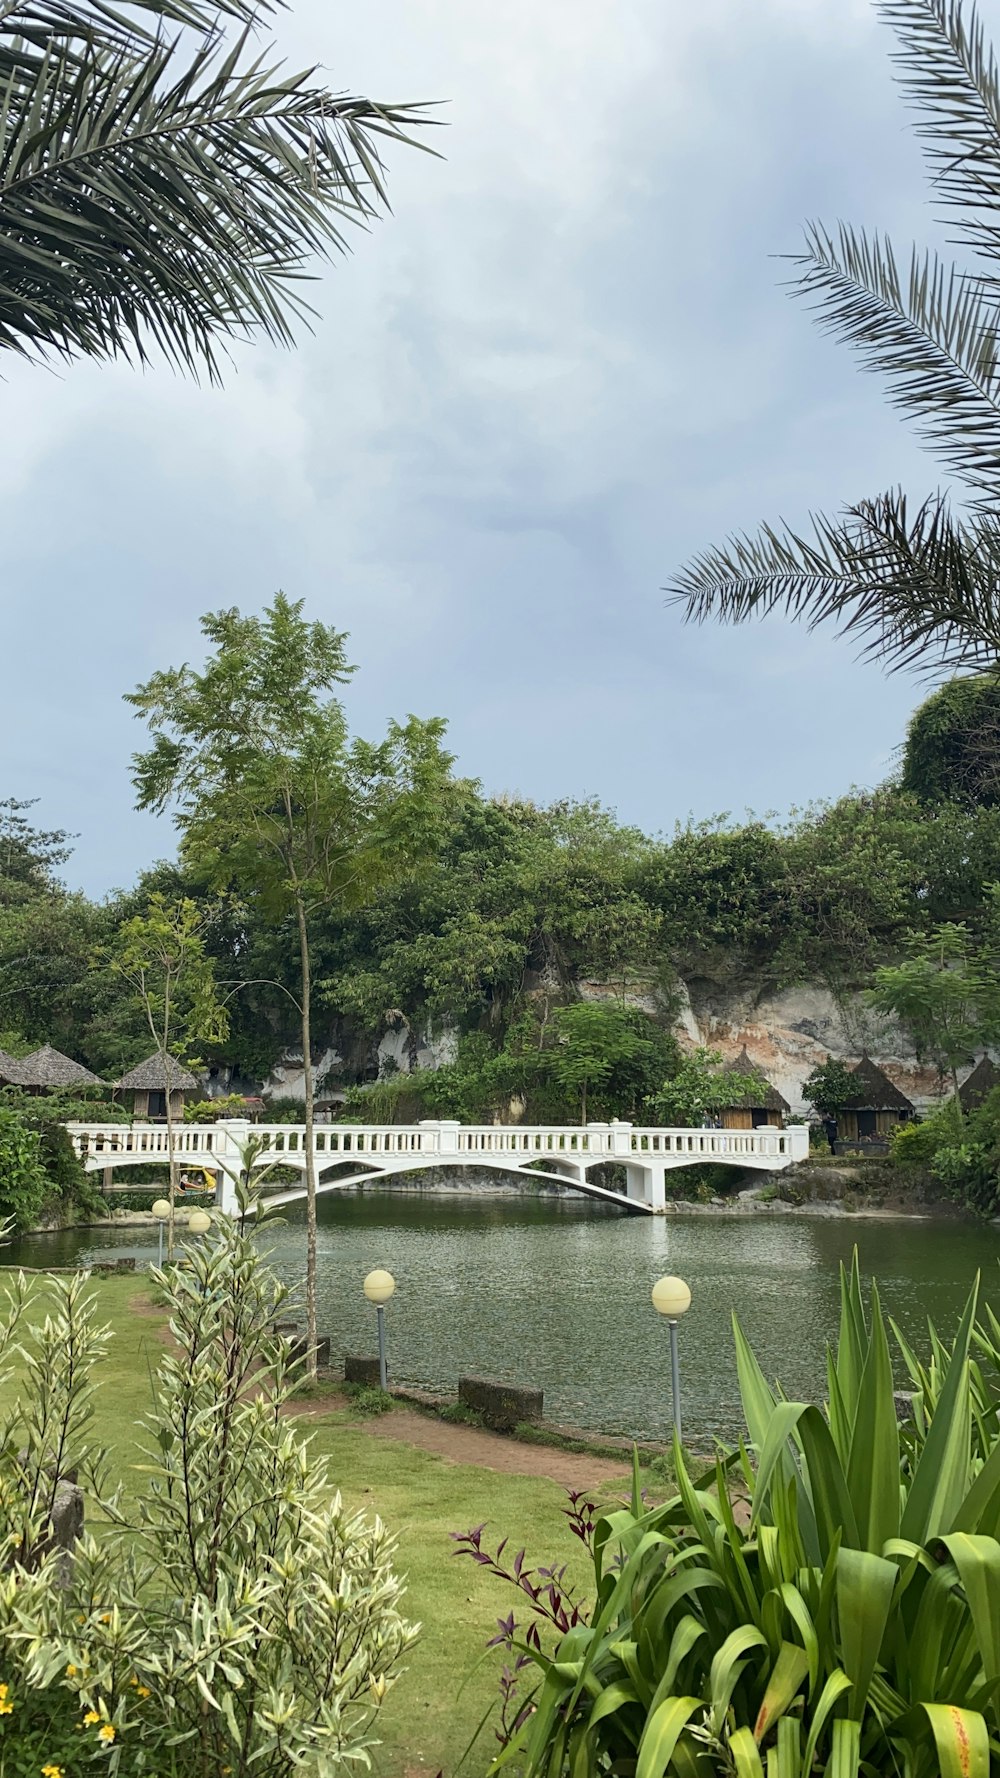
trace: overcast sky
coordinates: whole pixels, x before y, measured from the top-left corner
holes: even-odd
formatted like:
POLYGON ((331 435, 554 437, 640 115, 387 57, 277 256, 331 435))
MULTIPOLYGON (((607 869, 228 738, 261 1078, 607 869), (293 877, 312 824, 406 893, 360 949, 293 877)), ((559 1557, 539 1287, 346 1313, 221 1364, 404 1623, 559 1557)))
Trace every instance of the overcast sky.
MULTIPOLYGON (((387 100, 445 98, 444 160, 398 150, 390 161, 394 213, 316 285, 317 327, 291 355, 260 344, 241 350, 223 392, 186 384, 168 371, 80 365, 58 375, 7 360, 0 396, 0 520, 3 530, 3 794, 39 798, 38 820, 80 833, 68 878, 100 894, 173 849, 171 826, 133 814, 127 761, 143 735, 121 696, 157 667, 199 657, 198 615, 223 604, 258 610, 279 587, 349 634, 359 671, 348 696, 354 726, 374 738, 391 715, 445 715, 462 772, 538 800, 595 795, 650 831, 725 810, 781 810, 884 777, 921 685, 854 664, 849 647, 774 620, 747 630, 685 629, 659 591, 674 565, 732 530, 873 494, 900 480, 917 496, 937 484, 936 467, 883 405, 879 391, 783 292, 776 254, 796 250, 805 217, 889 226, 901 242, 934 234, 917 152, 889 68, 891 38, 864 0, 435 0, 294 0, 277 33, 292 62, 322 62, 330 85, 387 100)), ((1000 5, 981 8, 996 30, 1000 5)))

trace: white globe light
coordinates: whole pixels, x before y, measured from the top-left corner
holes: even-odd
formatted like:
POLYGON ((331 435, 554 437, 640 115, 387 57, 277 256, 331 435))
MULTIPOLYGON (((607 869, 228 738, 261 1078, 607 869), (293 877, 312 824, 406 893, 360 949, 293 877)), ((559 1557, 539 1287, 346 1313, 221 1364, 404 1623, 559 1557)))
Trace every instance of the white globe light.
POLYGON ((190 1233, 195 1234, 203 1234, 208 1231, 211 1226, 211 1218, 205 1210, 195 1210, 188 1219, 187 1226, 190 1233))
POLYGON ((159 1220, 165 1220, 169 1218, 171 1210, 169 1201, 161 1198, 155 1201, 152 1206, 152 1214, 159 1220))
POLYGON ((369 1273, 365 1278, 363 1284, 364 1293, 369 1301, 376 1305, 384 1304, 390 1299, 396 1288, 395 1280, 391 1273, 386 1270, 378 1268, 369 1273))
POLYGON ((684 1280, 671 1274, 659 1279, 652 1289, 651 1298, 654 1307, 659 1314, 674 1319, 684 1314, 689 1308, 692 1300, 690 1289, 684 1280))

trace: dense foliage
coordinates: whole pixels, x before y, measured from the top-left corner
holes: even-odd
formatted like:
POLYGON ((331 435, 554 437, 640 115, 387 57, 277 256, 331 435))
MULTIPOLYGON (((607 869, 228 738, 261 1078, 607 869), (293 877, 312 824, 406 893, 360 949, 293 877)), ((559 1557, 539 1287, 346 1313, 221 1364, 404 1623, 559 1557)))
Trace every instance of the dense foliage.
MULTIPOLYGON (((334 1049, 342 1060, 321 1086, 344 1084, 359 1115, 358 1088, 372 1086, 369 1115, 485 1117, 519 1099, 530 1114, 588 1118, 631 1115, 672 1076, 677 1059, 670 1035, 679 1005, 679 982, 766 993, 805 979, 825 983, 838 993, 867 984, 947 924, 964 926, 971 955, 983 956, 996 918, 990 892, 1000 856, 1000 807, 929 800, 894 785, 793 814, 785 823, 715 821, 688 825, 667 838, 648 837, 594 804, 537 805, 483 796, 474 785, 455 783, 449 800, 436 808, 434 841, 414 867, 360 906, 329 905, 311 914, 314 1055, 334 1049), (397 1030, 397 1076, 386 1065, 376 1087, 378 1041, 397 1030), (448 1064, 434 1075, 428 1045, 448 1064)), ((232 1071, 235 1089, 255 1090, 282 1054, 300 1043, 298 939, 293 919, 277 920, 237 888, 221 902, 189 869, 161 863, 132 889, 97 905, 63 887, 57 875, 69 836, 34 832, 22 806, 7 805, 0 824, 0 1044, 53 1042, 110 1079, 153 1047, 139 1004, 105 965, 119 930, 161 896, 187 897, 205 912, 204 941, 225 994, 232 1029, 225 1043, 201 1046, 204 1061, 232 1071)))
POLYGON ((46 1767, 192 1778, 280 1778, 297 1768, 327 1778, 364 1759, 374 1717, 416 1632, 400 1615, 401 1584, 393 1568, 394 1545, 381 1522, 350 1512, 286 1415, 292 1377, 287 1344, 272 1327, 286 1295, 237 1223, 222 1217, 211 1240, 154 1276, 170 1302, 172 1344, 158 1362, 154 1405, 141 1430, 145 1458, 135 1490, 108 1494, 104 1461, 91 1436, 96 1369, 106 1342, 86 1275, 45 1281, 34 1300, 16 1278, 0 1321, 0 1672, 0 1767, 13 1778, 33 1778, 46 1767), (51 1524, 62 1475, 77 1473, 103 1523, 78 1542, 70 1563, 51 1547, 51 1524))
POLYGON ((485 1546, 482 1526, 458 1538, 459 1551, 514 1585, 517 1602, 494 1639, 505 1649, 500 1764, 548 1778, 627 1771, 651 1778, 668 1771, 696 1778, 811 1778, 814 1772, 906 1778, 989 1778, 999 1745, 1000 1423, 997 1401, 1000 1326, 988 1310, 977 1328, 974 1289, 951 1349, 930 1329, 931 1359, 924 1364, 902 1341, 897 1357, 914 1390, 911 1420, 898 1425, 889 1337, 874 1288, 866 1315, 856 1263, 843 1277, 840 1340, 828 1355, 829 1398, 824 1407, 788 1402, 770 1388, 737 1324, 735 1332, 747 1441, 696 1480, 676 1445, 677 1496, 651 1508, 635 1484, 631 1507, 603 1514, 576 1495, 567 1516, 591 1557, 591 1598, 568 1587, 565 1566, 538 1567, 485 1546), (750 1512, 733 1511, 741 1495, 750 1512))

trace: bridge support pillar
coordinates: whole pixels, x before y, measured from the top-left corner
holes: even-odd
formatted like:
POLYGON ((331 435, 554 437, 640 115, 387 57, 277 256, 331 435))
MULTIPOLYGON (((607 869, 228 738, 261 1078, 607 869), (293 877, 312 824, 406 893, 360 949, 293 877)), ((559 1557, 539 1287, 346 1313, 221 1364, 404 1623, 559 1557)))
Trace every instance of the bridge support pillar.
POLYGON ((633 1161, 626 1164, 627 1196, 630 1201, 641 1202, 658 1214, 665 1210, 665 1168, 663 1162, 639 1163, 633 1161))

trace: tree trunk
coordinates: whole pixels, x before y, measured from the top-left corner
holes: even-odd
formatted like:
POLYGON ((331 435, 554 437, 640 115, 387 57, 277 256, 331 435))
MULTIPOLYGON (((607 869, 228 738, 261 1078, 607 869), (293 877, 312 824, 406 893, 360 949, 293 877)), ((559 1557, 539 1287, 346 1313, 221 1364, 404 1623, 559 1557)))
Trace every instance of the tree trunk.
POLYGON ((167 1235, 167 1260, 173 1259, 175 1236, 176 1173, 174 1155, 174 1140, 173 1129, 172 1096, 170 1088, 169 1053, 164 1049, 161 1058, 164 1070, 167 1137, 168 1169, 169 1182, 168 1197, 170 1206, 167 1235))
POLYGON ((317 1235, 316 1182, 314 1146, 314 1100, 311 1049, 311 970, 308 928, 305 908, 300 900, 296 905, 300 950, 301 990, 301 1022, 305 1111, 307 1239, 306 1294, 306 1315, 307 1373, 310 1379, 315 1379, 317 1372, 317 1235))
POLYGON ((587 1108, 587 1081, 583 1082, 581 1094, 581 1114, 580 1119, 581 1125, 585 1125, 587 1120, 586 1116, 587 1108))

